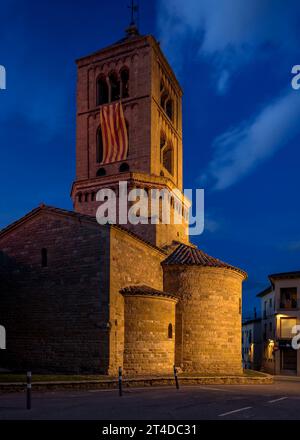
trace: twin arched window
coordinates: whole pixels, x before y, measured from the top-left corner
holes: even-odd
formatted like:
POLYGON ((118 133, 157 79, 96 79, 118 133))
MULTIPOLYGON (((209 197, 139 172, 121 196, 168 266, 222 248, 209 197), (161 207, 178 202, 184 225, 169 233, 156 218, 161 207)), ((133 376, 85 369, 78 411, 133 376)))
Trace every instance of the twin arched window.
POLYGON ((109 99, 109 90, 107 82, 105 77, 101 75, 98 79, 97 82, 97 105, 101 105, 107 103, 109 99))
POLYGON ((162 132, 161 135, 160 142, 161 158, 161 162, 163 166, 164 170, 165 169, 172 175, 174 174, 173 165, 174 161, 173 154, 174 156, 173 147, 170 141, 169 143, 164 132, 162 132))
POLYGON ((112 102, 116 101, 120 99, 120 82, 117 74, 115 73, 117 72, 112 72, 109 76, 110 94, 110 102, 112 102))
POLYGON ((162 158, 163 163, 163 167, 172 175, 173 175, 173 149, 171 145, 169 145, 164 149, 163 154, 163 160, 162 158))
POLYGON ((120 70, 119 74, 114 71, 112 72, 106 77, 102 74, 98 77, 97 82, 97 105, 101 105, 110 103, 116 101, 120 99, 129 97, 129 70, 126 66, 120 70))
POLYGON ((129 71, 127 68, 123 68, 120 73, 121 81, 121 97, 124 98, 128 98, 129 96, 129 71))
POLYGON ((163 109, 171 121, 175 120, 174 119, 174 105, 173 100, 170 95, 170 93, 166 88, 163 81, 161 81, 160 92, 160 104, 163 109))

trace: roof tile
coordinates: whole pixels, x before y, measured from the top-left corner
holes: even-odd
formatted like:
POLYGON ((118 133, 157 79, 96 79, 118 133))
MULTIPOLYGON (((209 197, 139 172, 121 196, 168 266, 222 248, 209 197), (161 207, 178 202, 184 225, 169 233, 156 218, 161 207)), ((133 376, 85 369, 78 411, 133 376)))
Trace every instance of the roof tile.
POLYGON ((207 267, 217 267, 230 269, 239 272, 243 274, 246 279, 247 275, 246 272, 242 270, 209 255, 194 246, 184 244, 180 244, 173 253, 172 253, 161 263, 164 265, 195 265, 207 267))

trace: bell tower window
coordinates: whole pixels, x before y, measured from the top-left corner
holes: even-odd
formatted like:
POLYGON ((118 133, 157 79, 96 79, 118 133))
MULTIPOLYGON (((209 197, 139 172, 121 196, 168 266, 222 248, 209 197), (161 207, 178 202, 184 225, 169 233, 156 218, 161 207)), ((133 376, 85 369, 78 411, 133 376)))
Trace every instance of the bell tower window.
POLYGON ((108 85, 104 76, 100 76, 97 81, 97 105, 100 105, 107 104, 109 99, 109 94, 108 85))
POLYGON ((103 144, 102 131, 100 126, 97 131, 96 148, 96 159, 97 163, 102 163, 103 161, 103 144))
POLYGON ((120 83, 117 74, 114 72, 113 72, 109 75, 110 89, 110 102, 112 102, 120 99, 120 83))
POLYGON ((170 93, 165 86, 164 82, 162 81, 161 80, 160 91, 160 105, 170 120, 173 121, 174 117, 174 103, 170 93))
POLYGON ((162 162, 163 166, 172 176, 173 174, 173 149, 172 145, 167 145, 164 149, 162 155, 163 153, 162 162))
POLYGON ((129 71, 127 68, 123 68, 121 71, 120 75, 121 79, 121 98, 128 98, 129 96, 129 71))
POLYGON ((166 143, 166 136, 164 132, 161 133, 160 142, 160 148, 161 150, 165 147, 166 143))
POLYGON ((161 94, 161 99, 160 103, 161 107, 165 110, 166 102, 168 98, 168 96, 167 92, 163 92, 162 96, 161 94))
POLYGON ((168 99, 168 101, 166 103, 166 113, 170 120, 173 120, 173 103, 172 99, 168 99))

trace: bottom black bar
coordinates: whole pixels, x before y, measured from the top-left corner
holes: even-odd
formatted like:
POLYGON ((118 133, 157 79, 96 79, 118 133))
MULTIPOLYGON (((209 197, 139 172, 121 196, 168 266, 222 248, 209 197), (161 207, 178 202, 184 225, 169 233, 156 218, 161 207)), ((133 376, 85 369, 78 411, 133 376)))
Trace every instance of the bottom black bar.
MULTIPOLYGON (((214 420, 210 421, 98 421, 0 421, 0 434, 2 439, 6 433, 11 438, 36 439, 43 439, 47 438, 58 439, 65 435, 69 438, 75 439, 79 438, 89 440, 96 440, 110 438, 130 438, 135 439, 157 437, 164 438, 172 437, 195 438, 204 438, 203 435, 209 434, 210 437, 215 434, 223 436, 237 434, 244 435, 245 433, 255 435, 262 430, 267 430, 268 435, 286 435, 287 421, 221 421, 214 420)), ((288 421, 289 429, 300 429, 300 421, 288 421)))

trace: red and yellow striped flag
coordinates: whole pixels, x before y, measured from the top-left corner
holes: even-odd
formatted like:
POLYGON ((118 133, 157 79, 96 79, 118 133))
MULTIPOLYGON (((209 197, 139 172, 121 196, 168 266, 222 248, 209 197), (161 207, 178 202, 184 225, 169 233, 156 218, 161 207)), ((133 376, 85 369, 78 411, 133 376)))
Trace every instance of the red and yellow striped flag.
POLYGON ((126 123, 121 102, 102 106, 100 112, 100 121, 103 143, 103 164, 107 164, 113 162, 125 160, 128 154, 128 137, 126 123))

